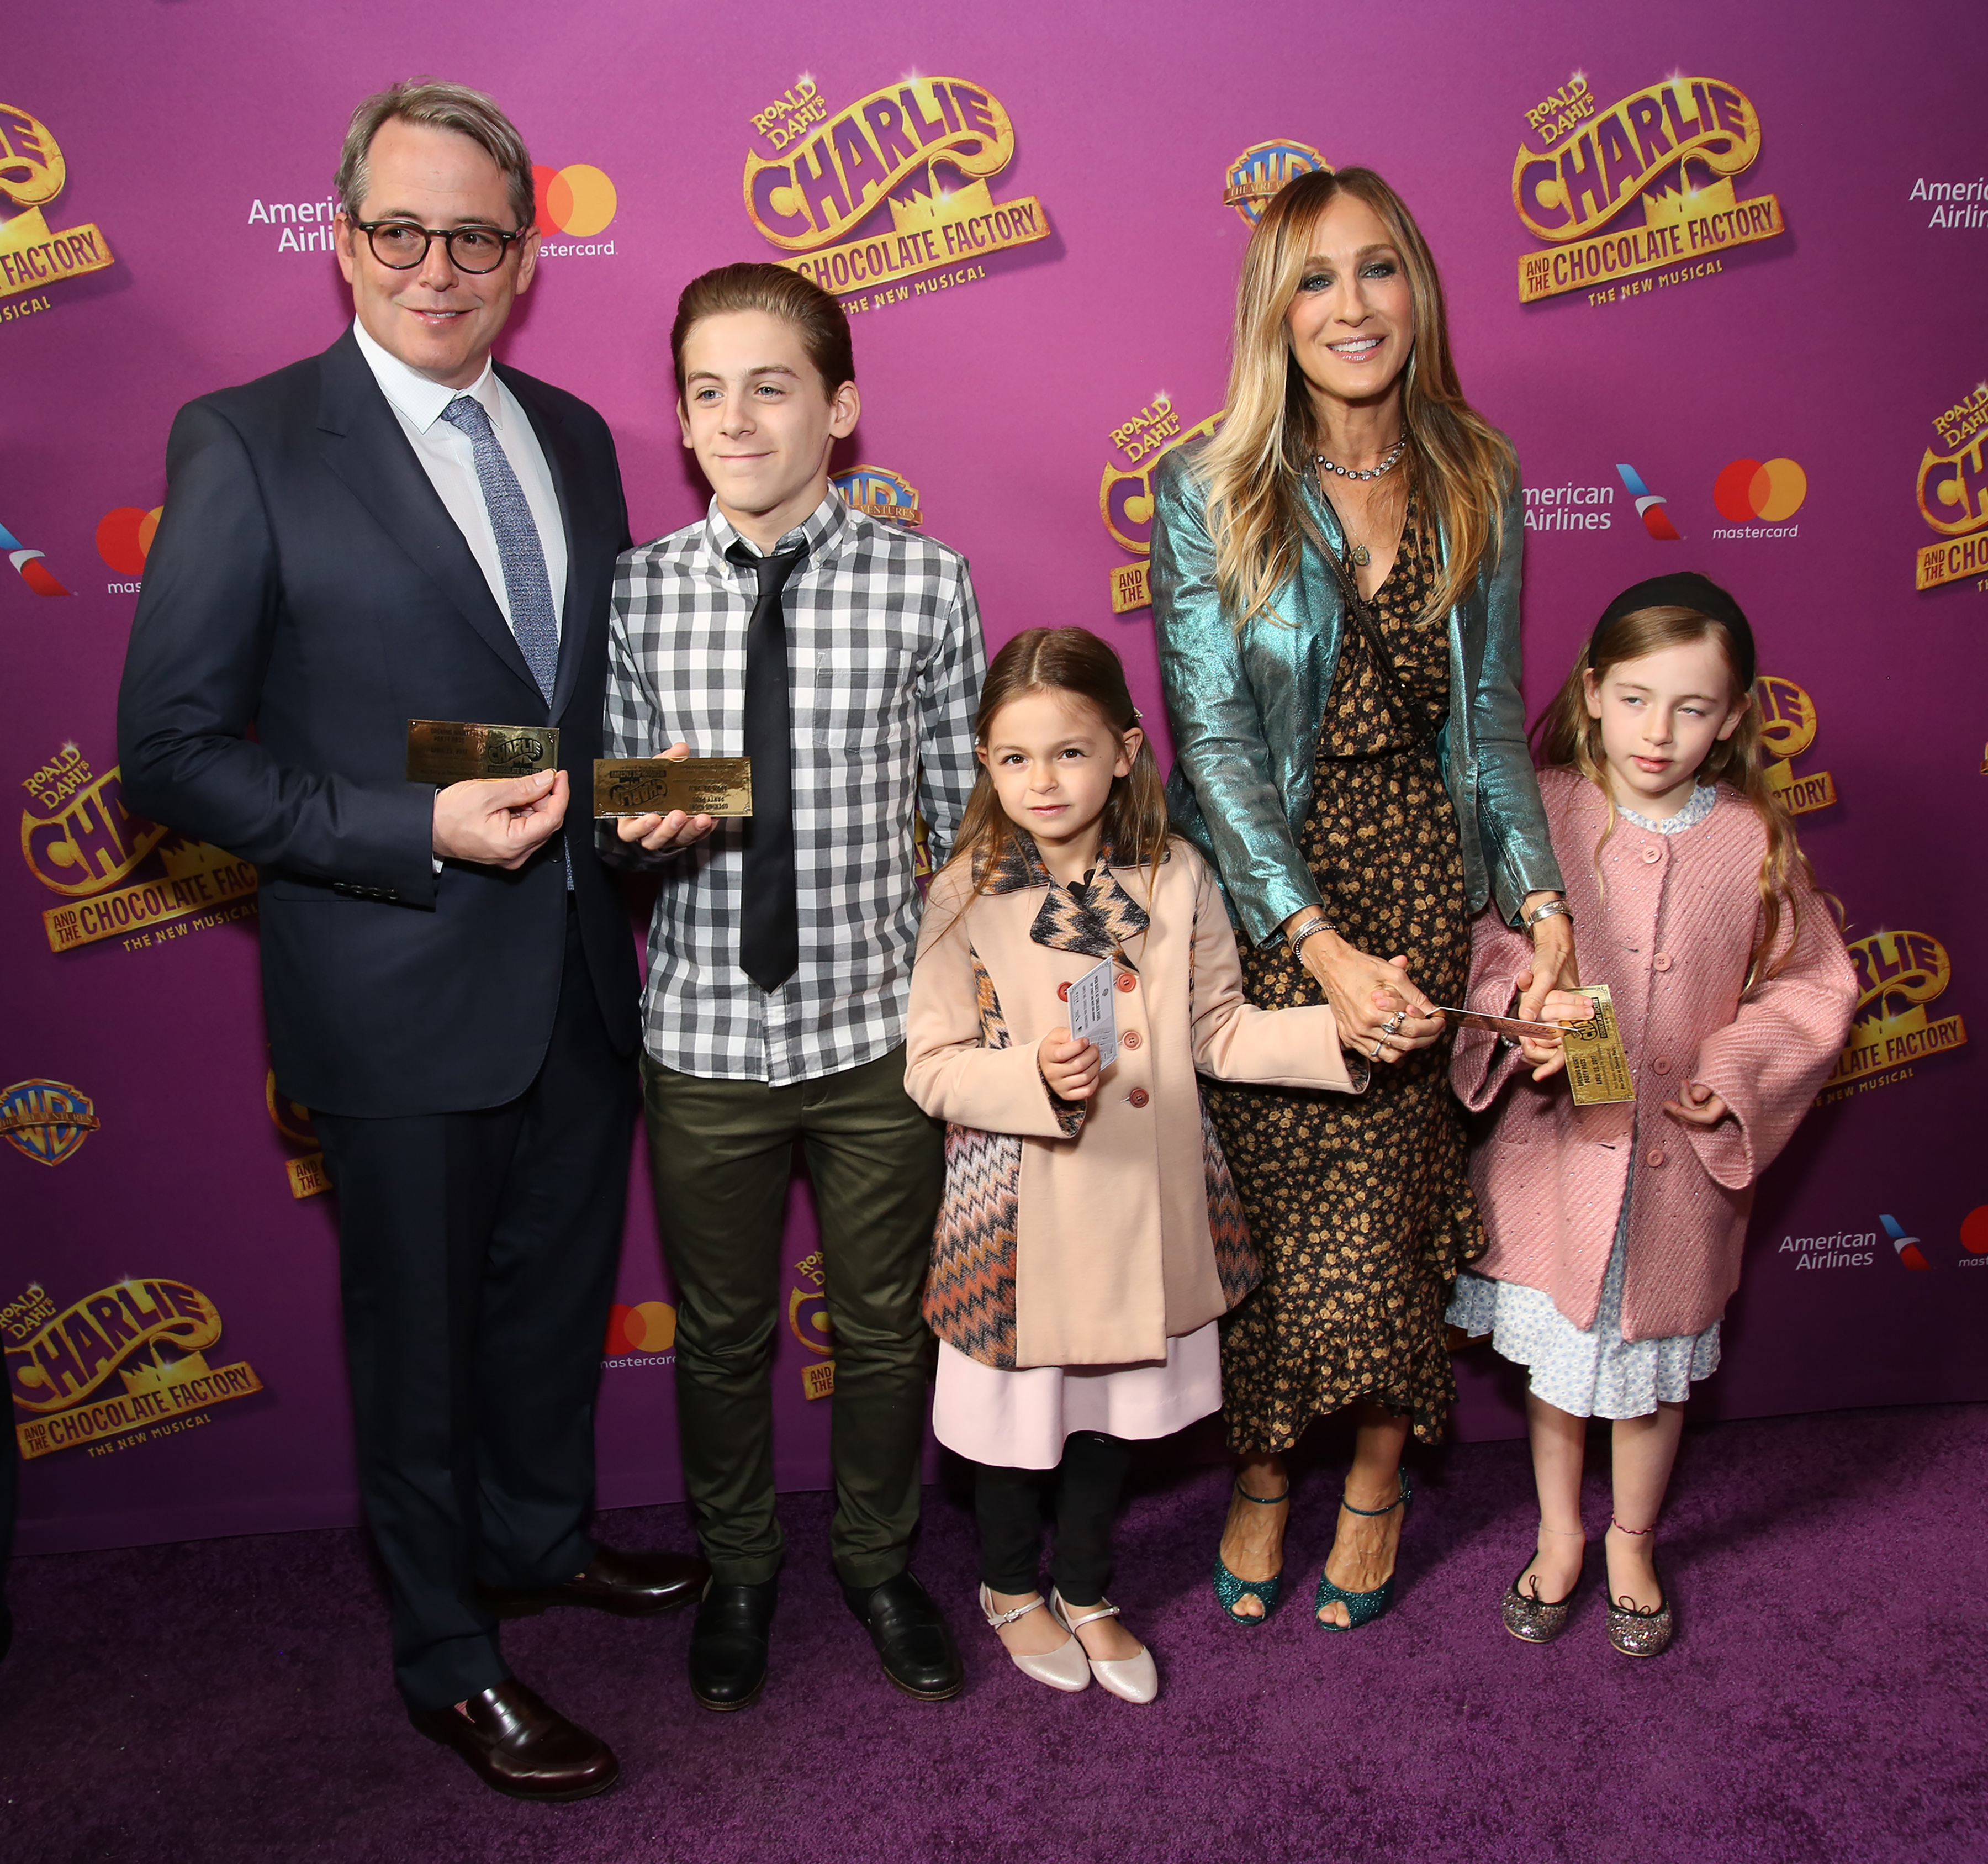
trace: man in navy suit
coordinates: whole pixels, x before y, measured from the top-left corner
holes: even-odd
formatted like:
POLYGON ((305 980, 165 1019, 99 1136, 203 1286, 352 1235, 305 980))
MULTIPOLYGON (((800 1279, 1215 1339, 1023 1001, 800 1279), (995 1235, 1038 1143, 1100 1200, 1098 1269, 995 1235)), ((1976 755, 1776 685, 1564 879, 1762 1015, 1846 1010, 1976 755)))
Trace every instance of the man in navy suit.
MULTIPOLYGON (((370 98, 354 113, 340 171, 336 249, 356 320, 323 354, 188 404, 171 430, 166 509, 148 563, 120 695, 119 743, 127 797, 136 810, 257 863, 265 1000, 279 1091, 313 1108, 339 1203, 341 1281, 363 1497, 389 1584, 396 1678, 417 1727, 462 1754, 486 1784, 522 1798, 576 1798, 614 1783, 615 1756, 511 1675, 498 1647, 499 1612, 560 1602, 637 1615, 691 1601, 708 1572, 686 1555, 617 1551, 591 1539, 593 1405, 618 1255, 636 1083, 637 979, 628 921, 596 855, 587 801, 600 745, 614 561, 630 539, 614 441, 599 414, 573 397, 489 359, 536 259, 532 164, 517 131, 486 96, 423 80, 370 98), (559 769, 532 776, 432 785, 405 776, 411 719, 557 728, 559 769)), ((679 845, 711 827, 674 817, 661 827, 679 845)))

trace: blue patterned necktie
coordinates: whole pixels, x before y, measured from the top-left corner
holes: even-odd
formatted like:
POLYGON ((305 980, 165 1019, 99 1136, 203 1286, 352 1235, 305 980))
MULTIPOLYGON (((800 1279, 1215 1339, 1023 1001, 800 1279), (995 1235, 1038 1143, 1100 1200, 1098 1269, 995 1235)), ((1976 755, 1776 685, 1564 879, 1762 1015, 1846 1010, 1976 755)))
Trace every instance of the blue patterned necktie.
POLYGON ((485 408, 472 395, 459 394, 443 411, 441 417, 466 435, 472 444, 475 469, 498 549, 514 635, 543 697, 549 705, 556 682, 559 648, 558 625, 541 539, 519 481, 496 438, 485 408))
MULTIPOLYGON (((558 624, 541 538, 519 479, 495 436, 486 411, 472 396, 460 394, 445 407, 441 417, 466 435, 472 443, 475 465, 498 550, 510 614, 511 629, 542 695, 549 706, 556 682, 559 651, 558 624)), ((567 889, 573 887, 571 854, 561 838, 567 889)))

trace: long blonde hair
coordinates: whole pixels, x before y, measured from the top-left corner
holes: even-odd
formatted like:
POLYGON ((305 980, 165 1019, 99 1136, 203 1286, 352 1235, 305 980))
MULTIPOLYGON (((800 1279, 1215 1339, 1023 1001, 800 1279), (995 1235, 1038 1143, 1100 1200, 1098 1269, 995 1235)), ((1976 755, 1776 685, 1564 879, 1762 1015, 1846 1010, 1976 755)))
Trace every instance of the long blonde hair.
MULTIPOLYGON (((1033 692, 1047 691, 1070 694, 1093 706, 1121 741, 1138 721, 1119 657, 1107 643, 1084 628, 1067 627, 1027 630, 1006 642, 989 665, 976 716, 975 746, 986 750, 993 722, 1003 706, 1033 692)), ((1170 838, 1164 787, 1148 739, 1144 739, 1134 758, 1130 774, 1114 780, 1102 817, 1100 842, 1111 849, 1116 864, 1135 866, 1144 871, 1148 893, 1170 838)), ((948 867, 965 862, 977 895, 991 885, 994 866, 1004 855, 1019 852, 1019 830, 1006 814, 983 763, 963 813, 948 867)))
MULTIPOLYGON (((1534 726, 1541 766, 1574 770, 1596 785, 1608 803, 1607 821, 1591 855, 1599 878, 1601 851, 1620 823, 1606 770, 1601 722, 1588 713, 1584 674, 1593 672, 1598 687, 1613 667, 1676 646, 1710 641, 1719 648, 1736 694, 1740 692, 1741 656, 1725 623, 1692 607, 1655 606, 1627 612, 1603 626, 1581 653, 1563 687, 1534 726)), ((1760 708, 1750 704, 1729 737, 1716 742, 1696 774, 1700 783, 1725 783, 1740 793, 1762 820, 1767 837, 1758 881, 1761 909, 1759 932, 1750 951, 1744 991, 1776 975, 1787 964, 1800 933, 1801 899, 1793 883, 1797 876, 1810 888, 1816 885, 1813 868, 1799 844, 1792 817, 1766 777, 1770 759, 1762 740, 1760 708), (1787 920, 1786 942, 1781 939, 1784 911, 1787 920)))
POLYGON ((1246 626, 1295 573, 1299 562, 1302 482, 1317 447, 1309 385, 1293 354, 1286 319, 1302 279, 1313 227, 1330 201, 1343 193, 1365 203, 1382 222, 1402 262, 1412 296, 1413 343, 1402 375, 1402 418, 1408 442, 1408 467, 1426 517, 1438 524, 1447 543, 1448 560, 1430 598, 1429 613, 1451 609, 1504 547, 1503 502, 1518 473, 1511 445, 1472 409, 1463 395, 1451 355, 1442 286, 1433 258, 1408 207, 1378 173, 1364 167, 1313 171, 1292 181, 1272 199, 1254 229, 1243 260, 1236 302, 1226 419, 1209 447, 1208 527, 1215 541, 1218 588, 1239 629, 1246 626))

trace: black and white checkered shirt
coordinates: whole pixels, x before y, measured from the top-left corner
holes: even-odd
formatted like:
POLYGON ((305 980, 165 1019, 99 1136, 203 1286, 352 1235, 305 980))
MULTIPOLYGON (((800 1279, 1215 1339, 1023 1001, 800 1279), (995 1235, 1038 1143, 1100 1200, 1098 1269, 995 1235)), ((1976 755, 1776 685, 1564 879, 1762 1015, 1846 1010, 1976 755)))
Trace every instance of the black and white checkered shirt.
MULTIPOLYGON (((648 858, 606 835, 607 858, 664 875, 650 928, 644 1016, 646 1051, 664 1067, 701 1077, 787 1084, 837 1073, 874 1060, 902 1041, 920 900, 914 881, 914 809, 929 824, 935 859, 945 858, 976 773, 972 726, 986 666, 977 606, 965 560, 949 547, 850 511, 833 490, 777 550, 806 542, 810 555, 785 586, 793 735, 793 781, 800 939, 798 971, 769 994, 739 968, 743 824, 722 820, 708 841, 678 854, 648 858)), ((739 535, 714 505, 704 521, 624 554, 617 567, 611 624, 604 754, 613 759, 652 756, 681 739, 698 757, 742 755, 747 632, 757 587, 751 568, 726 560, 739 535)))

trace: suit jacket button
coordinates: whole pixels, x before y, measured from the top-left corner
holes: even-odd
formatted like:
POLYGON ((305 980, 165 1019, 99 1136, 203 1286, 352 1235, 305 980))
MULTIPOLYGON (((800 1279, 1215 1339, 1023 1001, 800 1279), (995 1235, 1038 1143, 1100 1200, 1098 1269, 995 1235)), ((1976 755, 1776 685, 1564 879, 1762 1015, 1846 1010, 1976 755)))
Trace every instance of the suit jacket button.
POLYGON ((1132 1106, 1136 1108, 1143 1108, 1149 1103, 1150 1096, 1144 1088, 1133 1088, 1127 1098, 1132 1106))
POLYGON ((1131 992, 1137 988, 1137 978, 1130 973, 1121 973, 1116 979, 1116 986, 1121 992, 1131 992))
POLYGON ((1667 1058, 1658 1058, 1653 1061, 1652 1064, 1655 1072, 1659 1075, 1667 1075, 1670 1071, 1670 1064, 1667 1058))
POLYGON ((1668 952, 1658 952, 1653 956, 1652 963, 1653 969, 1658 972, 1666 972, 1672 968, 1673 960, 1668 952))
POLYGON ((1661 1166, 1665 1162, 1665 1154, 1659 1149, 1652 1149, 1646 1153, 1646 1162, 1652 1166, 1661 1166))
POLYGON ((1128 1050, 1135 1050, 1141 1046, 1142 1038, 1137 1030, 1127 1030, 1121 1038, 1121 1046, 1128 1050))
POLYGON ((1067 1003, 1070 986, 1070 983, 1067 981, 1059 984, 1057 993, 1060 1000, 1067 1003))

